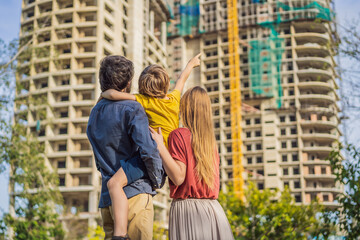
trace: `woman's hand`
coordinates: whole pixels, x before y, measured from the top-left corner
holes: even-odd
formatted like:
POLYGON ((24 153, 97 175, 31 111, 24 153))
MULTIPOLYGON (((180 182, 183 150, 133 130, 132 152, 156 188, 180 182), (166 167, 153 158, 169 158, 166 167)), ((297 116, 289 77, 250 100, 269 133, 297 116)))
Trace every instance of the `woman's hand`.
POLYGON ((149 127, 152 137, 157 144, 159 150, 161 145, 164 145, 164 140, 161 132, 161 128, 159 126, 158 131, 157 133, 153 128, 149 127))

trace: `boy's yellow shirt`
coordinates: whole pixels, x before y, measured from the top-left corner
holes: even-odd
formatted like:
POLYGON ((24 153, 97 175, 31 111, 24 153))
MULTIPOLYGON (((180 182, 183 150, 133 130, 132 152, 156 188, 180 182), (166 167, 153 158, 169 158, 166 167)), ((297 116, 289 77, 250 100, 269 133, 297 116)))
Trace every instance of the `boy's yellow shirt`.
POLYGON ((170 99, 161 99, 138 94, 135 95, 137 101, 143 106, 148 117, 149 123, 150 126, 157 131, 160 126, 162 133, 164 139, 166 147, 168 142, 168 137, 171 132, 179 127, 179 114, 180 100, 181 94, 179 90, 175 90, 166 96, 170 99))

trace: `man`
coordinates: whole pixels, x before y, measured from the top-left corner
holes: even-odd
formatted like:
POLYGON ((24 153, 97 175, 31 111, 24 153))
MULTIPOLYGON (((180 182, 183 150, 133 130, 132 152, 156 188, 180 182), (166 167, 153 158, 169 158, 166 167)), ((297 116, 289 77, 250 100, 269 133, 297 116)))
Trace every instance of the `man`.
MULTIPOLYGON (((105 234, 105 239, 111 239, 114 231, 114 224, 111 200, 108 188, 108 180, 121 168, 123 168, 129 184, 124 187, 124 191, 129 201, 128 224, 128 234, 131 239, 135 240, 139 239, 144 240, 152 239, 154 208, 153 210, 152 196, 156 194, 155 188, 160 188, 164 182, 164 173, 161 160, 156 144, 151 137, 148 121, 143 107, 137 101, 110 101, 102 98, 91 111, 88 123, 87 134, 92 146, 95 157, 96 165, 102 176, 102 187, 99 205, 101 212, 105 234), (139 165, 133 164, 135 162, 140 162, 147 173, 146 177, 133 181, 131 179, 138 179, 139 165), (140 160, 134 162, 134 158, 140 160)), ((121 56, 108 56, 103 59, 100 67, 99 78, 102 92, 111 89, 128 92, 130 91, 131 83, 134 73, 134 68, 132 62, 121 56)))

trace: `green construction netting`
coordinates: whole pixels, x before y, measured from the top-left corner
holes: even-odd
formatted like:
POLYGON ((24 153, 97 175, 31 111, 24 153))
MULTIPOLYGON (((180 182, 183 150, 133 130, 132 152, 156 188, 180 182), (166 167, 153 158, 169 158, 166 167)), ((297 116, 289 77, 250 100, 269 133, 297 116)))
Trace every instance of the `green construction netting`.
POLYGON ((254 40, 249 42, 251 48, 248 53, 250 72, 251 90, 256 94, 260 96, 271 97, 275 97, 277 107, 280 108, 282 104, 281 70, 282 60, 282 55, 284 51, 284 39, 280 38, 276 36, 272 36, 267 39, 263 40, 254 40))
MULTIPOLYGON (((180 23, 176 24, 175 25, 175 26, 178 30, 176 35, 184 36, 191 35, 199 29, 199 23, 200 13, 199 0, 188 0, 184 3, 180 3, 179 8, 180 19, 180 23)), ((172 35, 171 31, 167 34, 172 35)))
POLYGON ((277 5, 277 14, 276 19, 274 19, 270 21, 258 22, 259 25, 278 24, 285 22, 288 22, 299 19, 321 19, 329 21, 333 18, 334 14, 330 9, 325 7, 321 6, 318 2, 314 1, 301 7, 292 7, 286 4, 279 1, 278 1, 276 5, 277 5), (291 11, 292 12, 291 17, 285 18, 286 12, 290 12, 291 11))
POLYGON ((166 1, 166 5, 168 10, 170 14, 170 19, 174 19, 174 16, 173 11, 169 3, 167 2, 169 1, 166 1))
POLYGON ((252 0, 253 3, 266 3, 266 0, 252 0))
MULTIPOLYGON (((299 18, 322 19, 329 21, 333 18, 333 14, 329 8, 324 7, 316 1, 312 1, 311 3, 298 1, 298 2, 294 1, 294 3, 300 4, 302 3, 305 5, 297 7, 292 7, 282 2, 278 1, 276 3, 278 11, 278 17, 277 21, 282 22, 295 20, 299 18), (296 16, 290 19, 281 19, 281 11, 285 12, 288 11, 297 11, 302 12, 307 11, 309 14, 302 16, 296 16)), ((267 0, 252 0, 253 3, 258 3, 262 4, 267 2, 267 0)))
MULTIPOLYGON (((306 18, 311 19, 321 19, 331 21, 333 14, 330 9, 321 6, 316 0, 301 7, 291 7, 283 2, 277 1, 277 10, 278 12, 276 18, 271 21, 258 22, 258 24, 264 28, 270 29, 270 37, 264 40, 258 40, 250 41, 251 48, 248 53, 250 72, 251 89, 256 94, 262 96, 275 98, 277 107, 280 108, 282 104, 281 68, 282 62, 282 55, 284 51, 284 39, 278 37, 278 33, 277 29, 280 23, 292 21, 298 19, 302 19, 306 18), (290 18, 285 19, 284 17, 288 11, 292 11, 293 13, 290 18)), ((253 0, 253 3, 265 3, 265 0, 253 0)))
POLYGON ((303 12, 305 11, 311 13, 315 13, 302 16, 295 16, 291 19, 286 20, 282 19, 281 20, 280 11, 278 11, 278 18, 280 22, 289 21, 295 20, 299 18, 322 19, 329 21, 333 18, 333 14, 330 9, 322 6, 316 1, 314 1, 301 7, 290 7, 290 6, 278 1, 277 4, 277 8, 282 10, 286 12, 287 11, 296 11, 303 12))

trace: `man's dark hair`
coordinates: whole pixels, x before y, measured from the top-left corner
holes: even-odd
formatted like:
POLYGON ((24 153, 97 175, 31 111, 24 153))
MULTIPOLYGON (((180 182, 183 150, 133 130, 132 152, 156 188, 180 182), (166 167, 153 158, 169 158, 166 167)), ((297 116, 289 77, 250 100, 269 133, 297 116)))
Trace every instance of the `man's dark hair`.
POLYGON ((113 56, 108 56, 102 59, 100 65, 99 78, 102 92, 110 89, 114 89, 120 91, 126 88, 128 84, 132 79, 134 75, 134 67, 132 62, 125 57, 116 55, 111 55, 113 56))

